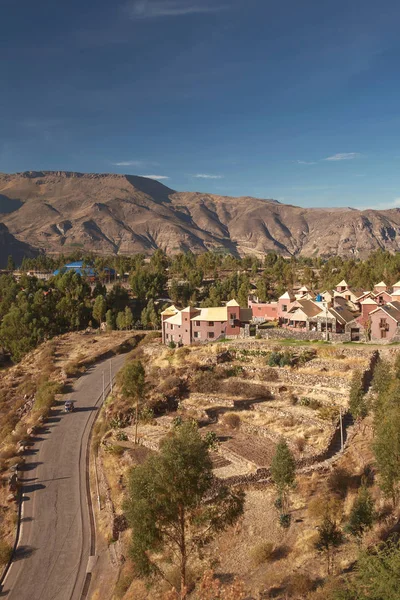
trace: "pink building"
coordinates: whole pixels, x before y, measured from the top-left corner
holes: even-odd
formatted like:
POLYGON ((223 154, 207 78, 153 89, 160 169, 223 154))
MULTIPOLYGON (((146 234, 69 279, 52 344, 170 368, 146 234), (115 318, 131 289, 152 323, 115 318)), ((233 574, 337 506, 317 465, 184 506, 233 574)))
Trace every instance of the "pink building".
POLYGON ((236 337, 240 335, 241 327, 250 322, 252 316, 251 309, 242 309, 235 300, 231 300, 223 307, 196 308, 188 307, 180 311, 173 306, 168 308, 161 314, 162 322, 162 335, 163 343, 168 344, 172 342, 179 345, 186 345, 197 342, 204 342, 216 340, 223 337, 236 337))
POLYGON ((288 321, 287 313, 292 309, 293 305, 296 300, 294 296, 291 292, 286 292, 281 296, 280 296, 278 300, 278 304, 277 315, 280 320, 284 323, 288 321))
POLYGON ((384 340, 391 341, 395 335, 399 333, 400 317, 400 303, 395 301, 379 307, 370 313, 369 317, 371 321, 371 340, 384 340))
POLYGON ((252 311, 252 316, 254 321, 257 322, 270 321, 277 320, 278 316, 278 302, 261 303, 249 298, 248 302, 248 306, 252 311))
POLYGON ((378 308, 378 303, 372 298, 367 298, 361 302, 361 314, 358 320, 361 324, 365 325, 369 319, 369 317, 370 313, 378 308))

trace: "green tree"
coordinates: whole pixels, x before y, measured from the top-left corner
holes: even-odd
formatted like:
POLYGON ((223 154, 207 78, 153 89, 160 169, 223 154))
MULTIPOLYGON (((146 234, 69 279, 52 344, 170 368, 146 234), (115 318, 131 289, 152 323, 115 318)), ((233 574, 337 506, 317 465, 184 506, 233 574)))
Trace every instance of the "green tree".
POLYGON ((334 555, 336 548, 342 544, 343 540, 343 536, 335 521, 326 515, 319 527, 318 538, 315 544, 315 548, 320 552, 326 554, 327 564, 327 571, 328 575, 333 572, 334 562, 334 555))
POLYGON ((106 320, 107 330, 110 331, 114 330, 116 326, 115 317, 111 309, 108 309, 106 313, 106 320))
POLYGON ((399 494, 400 472, 400 411, 398 407, 393 407, 389 410, 387 409, 376 422, 375 429, 375 439, 373 444, 373 448, 379 472, 379 484, 386 496, 391 497, 394 506, 397 502, 399 494))
POLYGON ((139 360, 134 360, 133 362, 127 363, 121 371, 119 376, 121 384, 121 390, 124 397, 131 400, 135 403, 135 445, 138 440, 137 432, 138 434, 139 406, 145 399, 146 381, 144 368, 142 364, 139 360))
POLYGON ((360 542, 365 532, 372 527, 375 517, 373 501, 370 493, 366 486, 367 485, 362 485, 355 500, 351 510, 348 522, 345 529, 360 542))
POLYGON ((125 328, 129 330, 132 329, 134 321, 132 312, 128 305, 127 307, 126 305, 124 313, 125 319, 125 328))
POLYGON ((123 330, 126 328, 126 324, 125 311, 119 311, 116 318, 116 325, 118 330, 123 330))
POLYGON ((13 272, 15 269, 15 264, 12 255, 10 255, 8 256, 7 265, 7 270, 13 272))
POLYGON ((203 440, 195 424, 187 422, 176 428, 161 441, 159 454, 151 457, 142 465, 133 468, 130 472, 125 510, 128 522, 132 528, 131 555, 140 574, 146 576, 157 573, 169 581, 157 559, 163 551, 169 551, 177 563, 180 573, 180 597, 184 600, 187 596, 187 571, 188 563, 199 549, 209 542, 215 534, 233 524, 243 512, 244 496, 243 491, 232 491, 223 485, 213 489, 212 462, 209 453, 207 442, 203 440))
POLYGON ((283 438, 277 445, 276 450, 271 463, 271 476, 278 495, 278 504, 281 511, 281 515, 287 515, 289 510, 289 496, 290 490, 294 488, 295 484, 295 472, 296 466, 294 457, 285 440, 283 438))
POLYGON ((350 390, 349 405, 351 414, 356 418, 362 418, 366 416, 368 412, 366 403, 365 398, 365 394, 363 384, 363 378, 362 374, 358 369, 353 373, 350 390))
POLYGON ((101 326, 101 323, 104 321, 106 313, 106 301, 104 297, 100 295, 98 296, 97 296, 94 303, 93 308, 92 314, 94 319, 98 322, 99 326, 101 326))
POLYGON ((332 600, 398 600, 399 596, 400 582, 400 544, 392 539, 387 542, 378 545, 368 551, 362 551, 359 556, 355 568, 354 575, 348 578, 345 588, 334 593, 332 600))
POLYGON ((248 300, 249 286, 247 282, 243 282, 240 287, 238 291, 238 302, 241 307, 246 308, 247 308, 248 304, 248 300))

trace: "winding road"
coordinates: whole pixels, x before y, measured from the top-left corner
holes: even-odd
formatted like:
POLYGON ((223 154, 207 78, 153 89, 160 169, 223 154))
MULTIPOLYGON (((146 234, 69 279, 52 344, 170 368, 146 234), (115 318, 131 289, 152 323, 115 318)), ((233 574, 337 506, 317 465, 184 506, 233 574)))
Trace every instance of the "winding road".
MULTIPOLYGON (((33 443, 25 453, 25 463, 22 475, 22 518, 18 547, 4 583, 0 596, 13 600, 80 600, 85 597, 88 580, 87 574, 95 561, 88 503, 87 476, 87 455, 90 430, 102 401, 103 373, 107 389, 110 379, 110 361, 106 360, 91 367, 84 375, 74 382, 72 390, 64 399, 71 398, 75 404, 75 411, 70 414, 63 414, 63 401, 53 408, 49 417, 33 439, 33 443)), ((123 366, 125 359, 124 354, 112 358, 113 375, 123 366)))

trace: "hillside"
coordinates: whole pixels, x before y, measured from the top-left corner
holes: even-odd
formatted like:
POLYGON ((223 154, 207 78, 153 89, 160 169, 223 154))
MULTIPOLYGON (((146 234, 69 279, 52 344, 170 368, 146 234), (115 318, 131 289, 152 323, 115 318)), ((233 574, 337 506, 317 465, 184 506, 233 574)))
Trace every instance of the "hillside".
POLYGON ((11 255, 16 263, 20 263, 24 257, 33 257, 39 253, 28 244, 18 240, 12 235, 4 224, 0 222, 0 269, 5 268, 7 264, 8 257, 11 255))
POLYGON ((17 240, 52 253, 65 252, 78 248, 105 254, 145 252, 150 253, 159 247, 170 253, 186 251, 200 252, 213 249, 227 251, 240 255, 257 254, 274 251, 283 255, 328 256, 335 255, 364 257, 379 248, 397 252, 400 248, 400 209, 382 211, 345 209, 308 209, 282 204, 274 200, 265 200, 248 197, 235 198, 192 192, 177 192, 155 181, 141 177, 110 174, 85 174, 65 172, 26 172, 15 174, 0 174, 0 219, 17 240))

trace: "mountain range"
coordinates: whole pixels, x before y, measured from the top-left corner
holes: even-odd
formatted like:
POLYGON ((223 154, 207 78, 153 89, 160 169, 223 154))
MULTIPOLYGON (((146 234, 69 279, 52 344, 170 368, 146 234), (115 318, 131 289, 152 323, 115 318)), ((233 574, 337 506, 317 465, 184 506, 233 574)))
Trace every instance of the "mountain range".
POLYGON ((53 253, 68 252, 78 248, 101 254, 129 254, 140 252, 149 254, 159 247, 170 253, 185 251, 202 252, 208 250, 223 251, 242 256, 248 254, 262 255, 272 250, 286 256, 298 255, 327 257, 334 255, 364 257, 378 248, 394 251, 400 250, 400 209, 382 210, 368 210, 317 208, 304 208, 280 203, 276 200, 247 197, 230 197, 194 192, 177 192, 156 181, 145 177, 111 174, 86 174, 70 172, 29 172, 0 175, 0 267, 10 253, 18 260, 23 254, 31 255, 38 251, 53 253))

